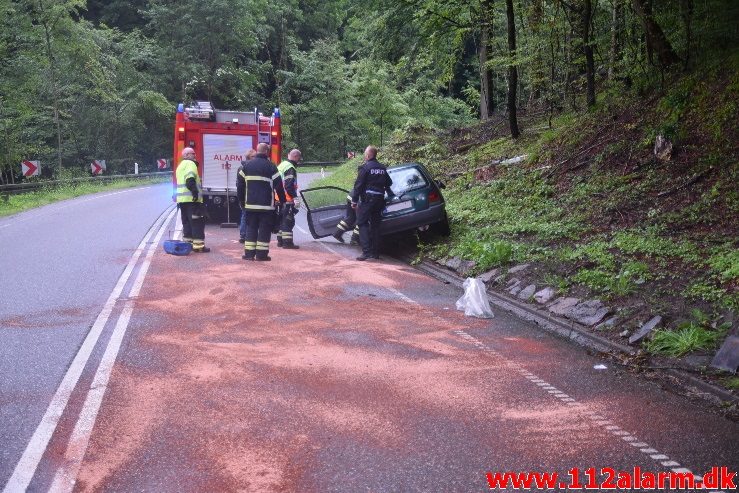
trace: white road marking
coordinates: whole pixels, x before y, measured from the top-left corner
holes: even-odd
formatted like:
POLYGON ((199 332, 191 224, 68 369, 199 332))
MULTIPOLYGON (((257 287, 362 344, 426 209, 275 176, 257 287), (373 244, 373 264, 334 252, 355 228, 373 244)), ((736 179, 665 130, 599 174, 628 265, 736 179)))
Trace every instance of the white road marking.
POLYGON ((139 294, 149 268, 154 252, 160 241, 176 210, 170 213, 161 226, 154 240, 149 246, 147 253, 129 292, 129 299, 119 317, 108 345, 99 365, 65 452, 63 465, 58 469, 49 492, 55 493, 70 492, 74 488, 77 476, 87 449, 92 431, 122 342, 128 327, 134 306, 134 300, 139 294))
POLYGON ((181 241, 183 236, 182 231, 182 226, 181 215, 177 213, 175 222, 174 231, 172 237, 173 240, 181 241))
MULTIPOLYGON (((336 250, 328 245, 324 242, 318 242, 320 246, 321 246, 330 252, 339 256, 345 257, 342 254, 336 250)), ((297 225, 294 227, 296 228, 303 233, 307 235, 310 235, 310 233, 301 227, 297 225)))
MULTIPOLYGON (((504 362, 505 366, 513 369, 533 383, 545 390, 556 389, 556 388, 520 365, 504 357, 498 351, 477 343, 482 342, 461 329, 451 331, 455 334, 466 340, 473 342, 476 347, 481 349, 486 352, 495 356, 504 362)), ((562 401, 566 401, 571 406, 576 406, 582 408, 578 411, 595 423, 600 426, 612 425, 612 422, 591 411, 586 411, 585 405, 578 403, 574 398, 563 398, 562 401)), ((417 306, 421 305, 396 289, 389 287, 387 289, 403 300, 417 306)), ((639 440, 634 436, 630 434, 620 437, 626 442, 634 446, 633 442, 639 440)), ((663 454, 659 454, 660 460, 665 459, 669 462, 670 466, 681 466, 678 462, 669 459, 669 457, 663 454)), ((674 467, 670 470, 674 472, 684 472, 693 473, 690 469, 679 467, 674 467)), ((321 246, 333 253, 340 255, 337 251, 321 242, 321 246)), ((307 234, 307 232, 298 226, 295 226, 301 231, 307 234)), ((639 442, 639 445, 648 446, 645 442, 639 442)))
MULTIPOLYGON (((670 459, 667 455, 661 453, 644 442, 638 442, 638 438, 622 429, 611 421, 606 419, 602 416, 591 411, 585 411, 585 404, 579 403, 575 399, 558 395, 563 393, 547 382, 537 377, 534 379, 528 378, 535 375, 518 364, 508 359, 492 348, 485 347, 485 351, 502 361, 504 365, 514 370, 551 395, 570 405, 583 407, 582 414, 595 424, 611 434, 620 438, 634 447, 640 447, 640 452, 659 462, 663 466, 670 467, 673 472, 693 473, 690 469, 679 467, 680 463, 670 459)), ((474 343, 475 347, 479 347, 479 339, 471 336, 462 330, 455 330, 454 333, 469 341, 474 343)), ((700 477, 695 475, 696 481, 700 477)))
POLYGON ((64 376, 45 413, 30 440, 11 476, 3 489, 3 493, 14 493, 26 490, 32 479, 71 395, 112 311, 140 256, 157 227, 162 223, 169 207, 157 218, 136 249, 103 307, 64 376))

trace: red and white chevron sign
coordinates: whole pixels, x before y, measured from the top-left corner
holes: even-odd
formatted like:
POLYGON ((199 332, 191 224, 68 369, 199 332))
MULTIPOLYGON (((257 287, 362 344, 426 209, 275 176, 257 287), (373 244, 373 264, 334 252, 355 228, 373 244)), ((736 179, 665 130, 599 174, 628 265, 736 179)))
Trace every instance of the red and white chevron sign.
POLYGON ((22 161, 21 165, 22 171, 23 176, 29 177, 31 176, 35 176, 40 174, 40 161, 37 160, 33 161, 22 161))
POLYGON ((106 165, 105 160, 94 160, 91 164, 91 170, 93 175, 97 175, 102 173, 106 168, 106 165))
POLYGON ((158 159, 157 162, 158 169, 166 169, 168 166, 167 159, 158 159))

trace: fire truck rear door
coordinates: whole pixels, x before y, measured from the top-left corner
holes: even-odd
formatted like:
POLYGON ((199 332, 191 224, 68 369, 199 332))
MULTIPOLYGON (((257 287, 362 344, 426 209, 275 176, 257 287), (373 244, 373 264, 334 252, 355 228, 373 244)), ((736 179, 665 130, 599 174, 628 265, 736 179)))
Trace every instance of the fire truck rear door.
POLYGON ((203 134, 203 188, 217 190, 225 190, 228 186, 229 190, 235 190, 238 170, 248 149, 253 148, 253 136, 249 135, 217 134, 203 134))

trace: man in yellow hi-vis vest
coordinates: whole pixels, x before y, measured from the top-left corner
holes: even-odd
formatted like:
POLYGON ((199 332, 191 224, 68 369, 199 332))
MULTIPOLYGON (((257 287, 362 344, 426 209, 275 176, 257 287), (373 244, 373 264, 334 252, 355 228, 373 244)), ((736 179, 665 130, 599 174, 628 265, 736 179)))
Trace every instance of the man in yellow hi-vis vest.
POLYGON ((204 243, 205 211, 202 196, 201 183, 194 149, 188 147, 182 150, 182 159, 176 169, 176 180, 177 184, 175 195, 178 206, 180 210, 183 229, 183 240, 192 243, 194 252, 205 253, 211 251, 204 243))
POLYGON ((295 216, 299 205, 297 175, 296 167, 302 156, 301 150, 293 149, 288 153, 288 159, 279 164, 278 167, 283 183, 286 199, 286 203, 281 207, 279 212, 280 220, 279 231, 277 235, 277 240, 278 246, 287 249, 297 249, 300 247, 294 244, 293 237, 293 229, 295 225, 295 216))

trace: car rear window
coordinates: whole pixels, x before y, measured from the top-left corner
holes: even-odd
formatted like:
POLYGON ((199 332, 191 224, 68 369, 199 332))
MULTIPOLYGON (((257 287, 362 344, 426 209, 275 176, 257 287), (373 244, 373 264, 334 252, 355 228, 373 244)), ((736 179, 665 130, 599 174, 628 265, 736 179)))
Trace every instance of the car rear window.
POLYGON ((428 182, 418 169, 413 167, 407 168, 391 169, 388 171, 393 182, 392 189, 396 195, 400 195, 406 192, 426 187, 428 186, 428 182))

